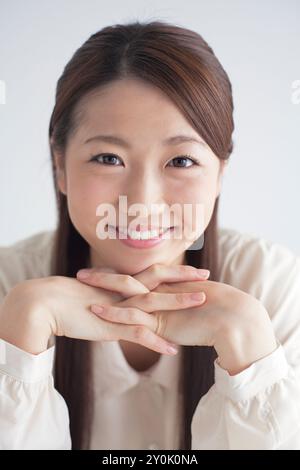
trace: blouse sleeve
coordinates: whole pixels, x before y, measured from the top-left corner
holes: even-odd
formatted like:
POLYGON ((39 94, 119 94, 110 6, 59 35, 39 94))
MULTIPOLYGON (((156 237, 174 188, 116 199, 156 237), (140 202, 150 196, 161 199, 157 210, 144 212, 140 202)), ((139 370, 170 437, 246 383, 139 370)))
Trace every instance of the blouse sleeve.
POLYGON ((0 450, 44 449, 67 450, 71 448, 71 441, 69 429, 69 417, 67 407, 63 398, 54 387, 54 382, 52 373, 55 345, 37 355, 32 355, 1 339, 0 340, 0 450))
POLYGON ((264 242, 257 244, 249 242, 247 248, 249 255, 249 267, 244 267, 246 262, 245 253, 239 252, 238 260, 233 260, 232 271, 240 275, 239 279, 232 277, 233 285, 251 293, 261 300, 268 312, 272 322, 277 342, 277 350, 255 362, 238 374, 231 376, 215 361, 215 383, 199 402, 195 410, 192 421, 192 449, 259 450, 300 449, 300 259, 284 247, 264 242), (243 270, 238 271, 236 262, 244 266, 243 270), (251 286, 246 283, 251 278, 251 286))
POLYGON ((279 344, 274 352, 254 363, 248 368, 238 374, 231 376, 215 362, 215 383, 204 397, 200 401, 194 414, 192 424, 192 449, 241 450, 263 450, 300 449, 300 381, 294 370, 287 362, 283 347, 279 344))

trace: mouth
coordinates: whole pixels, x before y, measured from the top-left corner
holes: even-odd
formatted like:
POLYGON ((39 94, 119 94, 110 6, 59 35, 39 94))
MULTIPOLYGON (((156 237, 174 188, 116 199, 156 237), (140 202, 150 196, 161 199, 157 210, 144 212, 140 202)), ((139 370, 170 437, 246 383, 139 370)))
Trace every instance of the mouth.
POLYGON ((174 228, 174 227, 152 228, 150 230, 143 228, 141 229, 143 230, 133 230, 125 228, 119 227, 115 227, 117 234, 124 236, 129 239, 136 240, 151 240, 158 239, 169 230, 174 228))
POLYGON ((134 248, 149 248, 161 243, 167 239, 166 234, 173 232, 175 227, 167 227, 156 229, 136 231, 134 230, 129 230, 126 228, 116 227, 112 226, 108 226, 109 229, 113 231, 119 241, 128 246, 134 248))

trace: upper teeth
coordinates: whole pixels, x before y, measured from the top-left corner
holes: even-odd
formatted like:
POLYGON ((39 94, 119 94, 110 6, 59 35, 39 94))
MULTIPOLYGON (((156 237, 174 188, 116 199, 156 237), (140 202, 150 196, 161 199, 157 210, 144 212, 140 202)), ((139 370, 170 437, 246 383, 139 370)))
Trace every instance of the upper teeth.
POLYGON ((122 233, 127 236, 128 234, 130 238, 135 239, 141 239, 145 240, 146 239, 150 239, 155 238, 161 235, 162 232, 163 234, 163 230, 159 231, 160 230, 141 231, 137 231, 128 229, 127 231, 119 228, 119 232, 122 233))

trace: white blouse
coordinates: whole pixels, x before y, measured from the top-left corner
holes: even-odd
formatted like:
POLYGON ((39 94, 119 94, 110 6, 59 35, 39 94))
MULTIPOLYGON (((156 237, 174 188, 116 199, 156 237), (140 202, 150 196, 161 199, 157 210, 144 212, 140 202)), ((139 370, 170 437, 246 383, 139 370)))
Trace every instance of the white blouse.
MULTIPOLYGON (((278 348, 269 355, 257 361, 240 373, 231 376, 215 362, 215 383, 197 404, 192 421, 192 449, 300 449, 300 258, 285 247, 247 233, 241 233, 233 229, 219 228, 219 241, 221 276, 220 281, 231 285, 252 295, 261 301, 269 313, 278 343, 278 348)), ((180 417, 182 398, 178 385, 180 359, 182 350, 175 356, 161 355, 158 362, 144 372, 138 372, 130 366, 125 357, 118 341, 93 342, 93 365, 95 377, 95 408, 90 449, 179 449, 180 417)), ((68 409, 64 400, 54 387, 52 375, 55 349, 55 343, 39 355, 32 355, 0 339, 0 449, 71 449, 68 409)), ((50 276, 50 262, 54 231, 45 231, 20 241, 8 247, 0 247, 0 302, 14 285, 26 279, 50 276)))

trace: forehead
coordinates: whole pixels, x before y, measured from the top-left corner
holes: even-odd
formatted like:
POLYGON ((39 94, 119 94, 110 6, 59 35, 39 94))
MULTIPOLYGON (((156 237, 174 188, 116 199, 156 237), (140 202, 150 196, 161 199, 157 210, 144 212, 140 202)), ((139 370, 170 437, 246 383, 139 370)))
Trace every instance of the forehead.
POLYGON ((141 139, 152 139, 153 135, 162 140, 167 134, 172 135, 189 132, 196 136, 198 135, 178 108, 160 89, 140 80, 132 79, 118 80, 93 91, 84 97, 79 104, 75 113, 79 119, 79 124, 78 131, 83 138, 90 134, 101 131, 101 133, 112 133, 135 136, 141 139))

